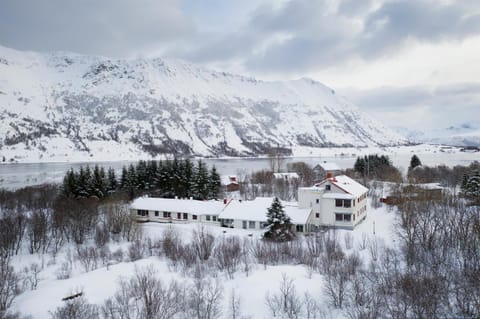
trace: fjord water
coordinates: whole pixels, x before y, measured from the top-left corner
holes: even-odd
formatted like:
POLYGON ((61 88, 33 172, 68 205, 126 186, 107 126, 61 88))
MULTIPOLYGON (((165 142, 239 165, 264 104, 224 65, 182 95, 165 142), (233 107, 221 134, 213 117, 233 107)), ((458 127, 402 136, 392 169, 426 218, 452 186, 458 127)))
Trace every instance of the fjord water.
MULTIPOLYGON (((86 163, 58 162, 36 163, 12 163, 0 165, 0 188, 15 189, 26 186, 37 185, 45 183, 60 183, 64 175, 70 168, 77 169, 88 164, 92 167, 98 165, 105 168, 112 167, 119 174, 123 166, 128 165, 134 162, 126 161, 113 161, 109 162, 90 162, 86 163)), ((256 171, 270 168, 270 160, 267 158, 239 158, 217 159, 201 159, 206 162, 209 167, 214 165, 219 173, 223 175, 233 174, 240 175, 244 175, 256 171)), ((476 160, 480 160, 480 153, 466 153, 458 152, 456 153, 436 153, 418 154, 423 164, 431 166, 443 164, 450 166, 459 165, 467 165, 476 160)), ((346 156, 314 157, 288 157, 281 160, 283 166, 285 167, 287 163, 302 161, 312 166, 324 162, 335 162, 342 169, 353 167, 356 157, 354 154, 346 156)), ((412 154, 408 153, 402 153, 400 154, 387 154, 395 165, 405 172, 410 160, 412 154)))

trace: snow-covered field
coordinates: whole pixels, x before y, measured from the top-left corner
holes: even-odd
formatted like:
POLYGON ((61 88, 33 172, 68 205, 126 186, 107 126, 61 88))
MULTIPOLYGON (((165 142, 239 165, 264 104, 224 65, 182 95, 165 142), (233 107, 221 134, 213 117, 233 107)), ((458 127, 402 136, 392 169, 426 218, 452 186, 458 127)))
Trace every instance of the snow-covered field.
MULTIPOLYGON (((61 265, 70 258, 67 247, 54 259, 49 255, 31 255, 27 254, 16 256, 13 260, 14 267, 19 270, 33 262, 41 264, 44 268, 39 275, 41 279, 36 290, 26 291, 17 297, 12 306, 12 310, 19 311, 36 319, 50 318, 50 313, 65 302, 60 299, 82 290, 88 302, 101 305, 105 300, 114 294, 118 287, 120 278, 128 278, 133 274, 136 267, 146 267, 150 265, 154 267, 159 278, 166 282, 175 279, 184 283, 192 282, 192 278, 186 277, 180 273, 173 271, 164 257, 151 257, 132 262, 127 261, 106 267, 101 266, 97 269, 86 273, 78 263, 74 263, 71 278, 63 280, 57 279, 57 272, 61 265)), ((302 295, 308 291, 311 295, 321 306, 327 317, 343 317, 343 313, 330 307, 328 298, 323 291, 324 284, 322 274, 316 272, 310 276, 307 268, 302 265, 281 265, 264 267, 255 263, 251 272, 247 275, 241 271, 237 271, 234 275, 234 279, 229 279, 225 274, 212 272, 209 276, 218 277, 223 285, 223 308, 227 309, 227 304, 233 288, 239 296, 243 315, 253 318, 270 318, 268 308, 265 303, 265 297, 267 293, 277 293, 283 273, 293 280, 298 293, 302 295)), ((381 207, 377 209, 369 208, 367 219, 353 231, 337 230, 336 234, 347 255, 357 250, 359 254, 366 262, 371 258, 369 249, 360 249, 361 242, 366 240, 373 241, 391 246, 395 245, 395 213, 386 209, 386 207, 381 207), (351 234, 353 238, 353 244, 351 250, 345 247, 344 237, 346 233, 351 234)), ((175 227, 183 236, 187 237, 199 226, 190 224, 178 225, 148 223, 143 225, 146 236, 157 239, 168 227, 175 227)), ((251 238, 252 241, 259 240, 260 233, 255 231, 236 229, 228 229, 211 226, 208 230, 217 236, 229 236, 233 235, 245 238, 251 238)), ((114 244, 112 251, 120 247, 126 249, 129 244, 114 244)))

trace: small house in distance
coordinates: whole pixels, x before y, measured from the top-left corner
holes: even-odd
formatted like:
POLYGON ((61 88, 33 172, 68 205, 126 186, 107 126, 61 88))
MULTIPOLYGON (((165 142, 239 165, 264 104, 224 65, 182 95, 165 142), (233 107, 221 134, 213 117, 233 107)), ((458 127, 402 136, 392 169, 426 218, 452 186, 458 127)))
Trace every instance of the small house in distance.
POLYGON ((329 172, 327 178, 311 187, 298 188, 298 202, 299 208, 311 208, 313 212, 312 224, 318 227, 322 226, 352 229, 359 223, 367 217, 367 195, 368 189, 356 181, 345 175, 335 176, 329 172))
POLYGON ((284 173, 273 173, 273 177, 277 180, 282 180, 288 182, 292 182, 299 179, 299 175, 295 172, 288 172, 284 173))
POLYGON ((318 180, 322 180, 327 177, 328 174, 332 174, 333 176, 338 175, 341 173, 341 168, 336 163, 332 162, 328 162, 324 161, 325 162, 320 163, 313 167, 313 170, 315 174, 316 179, 318 180))
POLYGON ((240 190, 240 186, 238 182, 237 176, 233 175, 223 175, 221 176, 221 180, 222 186, 223 186, 226 193, 236 192, 240 190))

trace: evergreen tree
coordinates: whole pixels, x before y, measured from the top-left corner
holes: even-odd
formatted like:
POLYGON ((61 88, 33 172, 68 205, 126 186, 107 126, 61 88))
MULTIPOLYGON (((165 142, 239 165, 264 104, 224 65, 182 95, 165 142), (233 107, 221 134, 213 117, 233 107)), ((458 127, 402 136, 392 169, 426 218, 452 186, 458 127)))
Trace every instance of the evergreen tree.
POLYGON ((194 173, 194 166, 192 162, 187 158, 185 161, 184 165, 183 180, 183 187, 185 191, 185 197, 188 198, 192 196, 192 189, 194 173))
POLYGON ((92 193, 91 188, 92 190, 92 176, 91 171, 89 166, 87 165, 85 168, 82 166, 79 171, 78 175, 76 178, 76 192, 75 192, 78 197, 89 197, 92 193))
POLYGON ((360 157, 357 157, 357 159, 354 165, 354 170, 359 173, 362 174, 364 174, 365 170, 365 159, 360 157))
POLYGON ((221 185, 221 180, 220 176, 217 172, 215 166, 213 166, 210 173, 209 180, 209 198, 214 199, 218 199, 220 193, 221 185))
POLYGON ((123 190, 125 190, 127 186, 128 172, 127 167, 125 166, 123 166, 120 180, 120 188, 123 190))
POLYGON ((75 174, 73 169, 70 169, 66 174, 64 177, 62 185, 62 195, 68 197, 75 196, 76 194, 76 185, 75 174))
POLYGON ((137 163, 136 167, 135 172, 136 179, 135 177, 135 187, 138 189, 143 190, 147 189, 147 166, 145 161, 141 160, 137 163))
POLYGON ((155 187, 155 178, 157 174, 157 168, 158 170, 157 162, 153 160, 147 162, 147 166, 146 183, 146 189, 154 189, 155 187))
POLYGON ((195 171, 193 187, 193 196, 197 199, 204 200, 208 198, 209 190, 209 180, 208 171, 206 167, 206 164, 200 160, 199 160, 196 168, 195 171))
POLYGON ((136 172, 135 168, 133 164, 130 164, 128 168, 127 173, 124 190, 128 193, 129 197, 133 199, 135 195, 137 187, 137 179, 136 172))
POLYGON ((267 209, 267 225, 266 230, 264 234, 264 238, 267 239, 279 242, 287 241, 291 240, 294 236, 294 234, 291 230, 291 220, 289 216, 285 214, 283 207, 278 197, 275 197, 270 208, 267 209))
POLYGON ((465 194, 474 197, 479 197, 480 195, 480 171, 478 172, 477 172, 473 175, 469 177, 465 187, 466 191, 465 194))
POLYGON ((467 174, 463 174, 462 179, 461 185, 461 189, 464 193, 465 191, 466 193, 467 187, 469 176, 467 174))
POLYGON ((93 172, 91 184, 91 189, 90 196, 95 196, 100 199, 105 197, 106 195, 106 179, 105 172, 103 167, 101 168, 97 165, 95 165, 93 172))
POLYGON ((107 172, 107 184, 106 189, 107 193, 111 193, 115 192, 118 186, 117 180, 116 178, 114 169, 111 167, 110 166, 107 172))
POLYGON ((410 163, 410 165, 408 169, 410 171, 414 169, 415 167, 423 165, 422 164, 420 160, 417 155, 414 154, 411 158, 410 163))

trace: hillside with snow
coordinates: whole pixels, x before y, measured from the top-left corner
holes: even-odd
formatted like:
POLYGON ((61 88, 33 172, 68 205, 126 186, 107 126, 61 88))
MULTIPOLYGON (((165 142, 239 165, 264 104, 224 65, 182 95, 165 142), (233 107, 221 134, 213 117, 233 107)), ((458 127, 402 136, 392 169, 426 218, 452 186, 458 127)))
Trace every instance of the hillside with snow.
POLYGON ((124 60, 59 52, 55 53, 21 52, 0 46, 0 155, 8 161, 70 161, 76 158, 109 159, 115 160, 154 156, 160 154, 175 154, 209 156, 246 156, 266 154, 274 148, 289 154, 294 147, 348 147, 389 146, 406 144, 407 140, 378 122, 323 84, 309 79, 290 81, 262 81, 247 77, 211 70, 181 61, 143 58, 124 60))
POLYGON ((398 133, 407 137, 410 141, 418 143, 440 144, 456 146, 473 147, 480 147, 480 123, 473 122, 469 122, 442 128, 438 128, 430 130, 412 130, 404 128, 394 128, 398 133))

